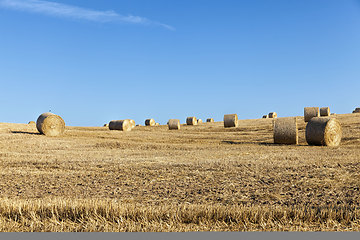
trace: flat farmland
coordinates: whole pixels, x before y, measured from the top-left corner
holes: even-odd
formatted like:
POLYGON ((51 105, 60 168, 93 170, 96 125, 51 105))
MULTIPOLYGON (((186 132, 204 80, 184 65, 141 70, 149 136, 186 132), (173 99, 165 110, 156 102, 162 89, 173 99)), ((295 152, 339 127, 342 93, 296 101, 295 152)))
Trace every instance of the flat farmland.
POLYGON ((35 124, 0 123, 0 231, 321 231, 360 231, 360 114, 342 114, 336 116, 343 128, 343 138, 340 146, 335 148, 308 146, 305 140, 305 124, 302 117, 297 117, 299 130, 299 145, 273 145, 273 119, 239 120, 239 127, 224 129, 223 122, 205 123, 196 126, 181 126, 180 130, 169 131, 167 126, 135 127, 131 132, 111 131, 105 127, 67 127, 64 135, 60 137, 48 137, 38 134, 35 124))

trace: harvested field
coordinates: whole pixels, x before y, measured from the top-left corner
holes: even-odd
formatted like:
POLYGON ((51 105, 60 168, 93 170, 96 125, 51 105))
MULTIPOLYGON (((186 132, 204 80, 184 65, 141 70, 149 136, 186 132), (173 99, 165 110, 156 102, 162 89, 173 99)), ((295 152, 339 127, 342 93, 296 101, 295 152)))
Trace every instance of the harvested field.
POLYGON ((0 123, 0 129, 10 129, 10 131, 0 131, 0 199, 0 231, 321 231, 360 231, 360 114, 339 114, 335 117, 342 123, 343 139, 339 147, 308 146, 305 140, 305 124, 302 117, 298 117, 299 146, 273 144, 273 119, 240 120, 237 128, 224 128, 223 121, 195 126, 182 125, 179 131, 169 131, 167 125, 151 128, 138 126, 129 132, 113 131, 103 127, 67 127, 63 135, 59 137, 47 137, 38 133, 35 125, 0 123))

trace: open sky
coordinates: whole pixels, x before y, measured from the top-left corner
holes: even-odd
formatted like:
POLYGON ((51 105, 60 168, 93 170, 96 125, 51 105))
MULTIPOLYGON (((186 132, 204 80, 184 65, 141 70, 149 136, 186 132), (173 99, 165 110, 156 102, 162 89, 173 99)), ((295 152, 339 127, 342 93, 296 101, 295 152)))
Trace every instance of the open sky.
POLYGON ((360 107, 360 0, 232 0, 215 1, 203 0, 183 0, 179 1, 155 0, 0 0, 0 79, 1 83, 0 106, 0 122, 12 122, 25 123, 50 110, 63 117, 67 125, 80 126, 100 126, 112 120, 131 118, 142 124, 150 117, 163 124, 170 118, 179 118, 183 123, 188 115, 204 119, 212 117, 219 122, 225 113, 237 113, 240 119, 258 118, 272 111, 276 111, 279 117, 303 115, 303 108, 307 106, 329 106, 332 112, 349 113, 356 107, 360 107))

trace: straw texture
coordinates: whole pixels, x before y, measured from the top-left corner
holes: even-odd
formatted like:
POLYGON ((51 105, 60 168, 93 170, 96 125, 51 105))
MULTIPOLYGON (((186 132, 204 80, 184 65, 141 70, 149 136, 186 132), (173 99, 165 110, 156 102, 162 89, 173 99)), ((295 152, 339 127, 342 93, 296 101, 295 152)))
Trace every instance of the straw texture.
POLYGON ((36 123, 37 130, 42 134, 46 135, 47 136, 59 136, 63 134, 65 130, 65 123, 63 119, 59 116, 49 112, 40 115, 37 120, 36 123))
POLYGON ((274 123, 274 143, 279 144, 298 144, 298 131, 297 122, 295 117, 290 117, 286 118, 280 118, 275 120, 274 123))
POLYGON ((268 115, 269 118, 277 118, 277 113, 275 112, 270 112, 268 115))
POLYGON ((340 144, 342 136, 342 130, 340 122, 335 118, 324 118, 316 117, 311 119, 308 123, 306 127, 306 140, 309 145, 328 146, 337 146, 340 144))
POLYGON ((186 120, 186 124, 189 125, 197 125, 197 121, 196 117, 188 117, 186 120))
POLYGON ((319 107, 305 107, 304 110, 304 121, 306 122, 310 121, 311 118, 315 117, 319 117, 320 115, 319 111, 319 107))
POLYGON ((155 126, 156 124, 155 120, 153 119, 146 119, 145 121, 145 125, 148 126, 155 126))
POLYGON ((129 131, 131 131, 133 127, 129 119, 125 119, 127 120, 116 120, 110 121, 109 125, 109 129, 112 130, 129 131))
POLYGON ((136 125, 135 120, 131 119, 126 119, 129 120, 130 124, 131 124, 131 128, 134 128, 136 125))
POLYGON ((205 121, 209 123, 215 122, 214 121, 214 119, 213 118, 209 118, 205 121))
POLYGON ((225 128, 232 127, 237 127, 238 125, 238 118, 237 114, 226 114, 228 115, 224 115, 224 126, 225 128))
POLYGON ((170 119, 168 122, 169 131, 170 130, 179 130, 180 128, 180 120, 178 119, 170 119))
POLYGON ((360 113, 360 108, 356 108, 353 112, 354 113, 360 113))
POLYGON ((320 109, 320 116, 325 117, 330 116, 330 108, 328 107, 323 107, 321 108, 320 109))

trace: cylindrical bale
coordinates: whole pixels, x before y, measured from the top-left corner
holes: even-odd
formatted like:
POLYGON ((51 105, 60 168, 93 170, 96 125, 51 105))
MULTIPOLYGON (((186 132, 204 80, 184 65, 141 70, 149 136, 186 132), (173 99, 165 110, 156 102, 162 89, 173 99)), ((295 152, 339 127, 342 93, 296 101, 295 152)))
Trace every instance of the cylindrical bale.
POLYGON ((135 120, 131 119, 126 119, 129 120, 130 124, 131 124, 131 128, 134 128, 136 125, 135 120))
POLYGON ((342 128, 340 122, 335 118, 324 118, 316 117, 311 119, 308 123, 306 127, 306 140, 309 145, 328 146, 337 146, 340 144, 342 136, 342 128))
POLYGON ((133 129, 132 125, 129 119, 124 119, 126 120, 114 120, 109 122, 109 129, 112 130, 130 131, 133 129))
POLYGON ((238 125, 238 118, 237 114, 227 114, 225 115, 224 116, 224 126, 225 128, 232 127, 237 127, 238 125))
POLYGON ((35 124, 35 122, 33 121, 29 121, 28 124, 35 124))
POLYGON ((305 122, 309 122, 310 119, 314 117, 319 117, 320 115, 319 111, 319 107, 305 107, 304 110, 304 120, 305 122))
POLYGON ((146 119, 145 121, 145 125, 148 126, 155 126, 156 124, 155 120, 153 119, 146 119))
POLYGON ((169 131, 170 130, 179 130, 180 128, 180 120, 178 119, 170 119, 168 122, 169 131))
POLYGON ((268 115, 269 118, 277 118, 277 113, 275 112, 270 112, 268 115))
POLYGON ((274 125, 274 143, 279 144, 298 144, 298 131, 297 122, 295 117, 289 117, 285 118, 279 118, 275 120, 274 125))
POLYGON ((196 117, 188 117, 186 120, 186 124, 189 125, 197 125, 197 121, 196 117))
POLYGON ((155 123, 155 126, 160 126, 160 123, 155 123))
POLYGON ((360 113, 360 108, 356 108, 353 112, 354 113, 360 113))
POLYGON ((107 123, 102 126, 104 127, 108 127, 110 125, 107 123))
POLYGON ((214 119, 213 118, 209 118, 205 121, 209 123, 210 121, 210 123, 214 122, 214 119))
POLYGON ((263 118, 269 118, 269 116, 267 115, 263 115, 262 119, 263 118))
POLYGON ((197 124, 199 124, 203 123, 202 119, 198 119, 197 122, 197 124))
POLYGON ((65 123, 63 119, 59 116, 49 112, 45 113, 44 113, 39 116, 36 122, 36 126, 39 132, 47 136, 59 136, 63 134, 65 130, 65 123))
POLYGON ((320 116, 325 117, 326 116, 330 116, 330 108, 328 107, 321 107, 320 110, 320 116))

